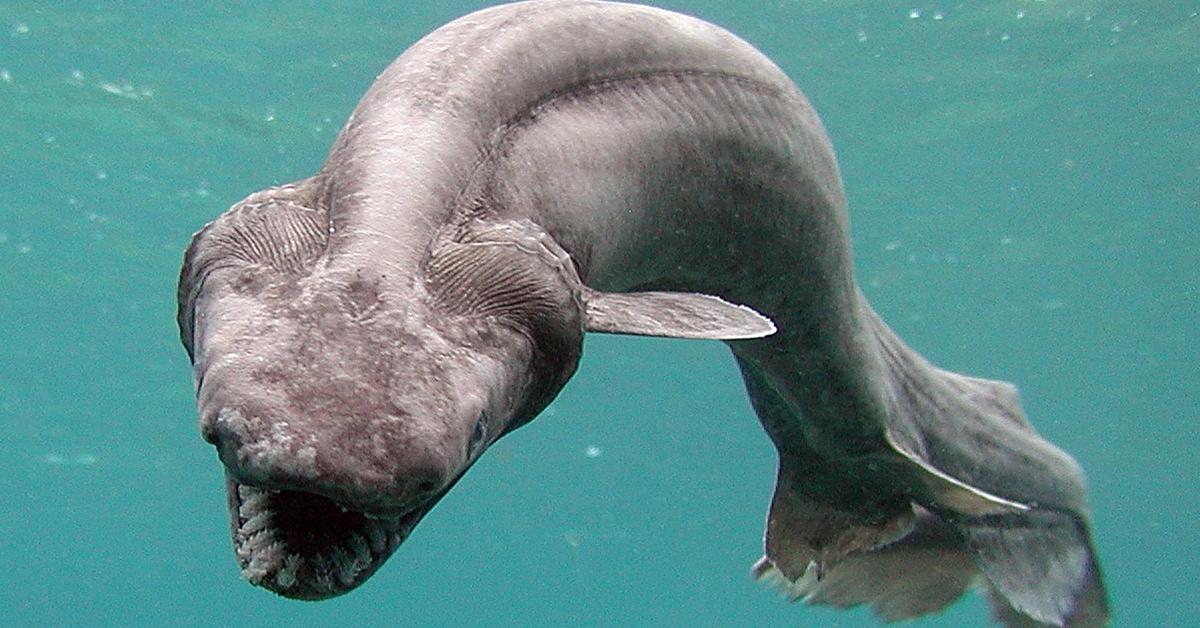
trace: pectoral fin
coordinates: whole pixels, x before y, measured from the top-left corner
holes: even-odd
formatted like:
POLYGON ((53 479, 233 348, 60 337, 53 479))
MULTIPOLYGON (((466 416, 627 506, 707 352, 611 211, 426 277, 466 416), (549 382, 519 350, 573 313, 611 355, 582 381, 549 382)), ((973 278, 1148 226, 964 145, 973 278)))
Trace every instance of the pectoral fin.
POLYGON ((775 333, 776 327, 768 318, 748 307, 730 303, 717 297, 694 293, 664 292, 609 293, 585 289, 586 331, 679 338, 727 340, 761 338, 775 333))

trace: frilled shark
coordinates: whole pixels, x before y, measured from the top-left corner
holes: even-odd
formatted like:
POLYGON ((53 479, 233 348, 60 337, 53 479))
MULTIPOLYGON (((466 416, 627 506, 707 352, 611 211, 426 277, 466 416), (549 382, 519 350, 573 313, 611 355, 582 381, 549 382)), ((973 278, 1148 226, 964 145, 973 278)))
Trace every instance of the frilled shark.
POLYGON ((587 331, 722 340, 734 354, 754 409, 779 453, 778 478, 766 521, 765 554, 752 570, 797 599, 846 607, 870 603, 885 621, 936 612, 980 582, 1001 620, 1011 625, 1099 626, 1107 619, 1106 595, 1090 536, 1083 476, 1076 461, 1038 435, 1022 413, 1014 385, 941 371, 908 347, 877 316, 854 281, 844 189, 830 141, 809 101, 777 66, 742 39, 699 19, 643 6, 584 0, 537 0, 484 9, 439 28, 408 49, 378 77, 345 124, 321 170, 309 178, 252 194, 199 231, 187 250, 178 290, 180 335, 194 366, 201 430, 224 464, 234 547, 245 579, 289 598, 321 599, 349 592, 375 572, 490 444, 537 416, 573 376, 587 331))

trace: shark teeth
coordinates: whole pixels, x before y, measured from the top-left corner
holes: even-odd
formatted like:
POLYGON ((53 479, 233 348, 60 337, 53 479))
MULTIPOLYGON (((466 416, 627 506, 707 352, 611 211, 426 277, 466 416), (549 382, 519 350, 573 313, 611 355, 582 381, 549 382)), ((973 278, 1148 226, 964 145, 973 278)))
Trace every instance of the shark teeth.
POLYGON ((345 593, 358 585, 378 567, 404 539, 403 520, 370 518, 341 508, 324 498, 299 493, 275 491, 231 482, 229 488, 231 495, 235 552, 245 578, 252 583, 288 597, 307 599, 320 599, 345 593))

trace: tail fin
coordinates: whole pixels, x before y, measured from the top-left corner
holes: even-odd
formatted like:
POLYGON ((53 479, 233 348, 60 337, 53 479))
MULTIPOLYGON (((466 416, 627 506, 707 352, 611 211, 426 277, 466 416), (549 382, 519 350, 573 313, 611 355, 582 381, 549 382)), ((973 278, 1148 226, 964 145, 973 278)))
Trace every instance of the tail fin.
POLYGON ((971 518, 953 518, 952 524, 960 533, 986 580, 988 596, 992 603, 997 619, 1010 626, 1054 626, 1077 627, 1103 626, 1107 621, 1109 612, 1101 573, 1085 524, 1071 514, 1045 510, 1036 510, 1017 515, 971 518))
POLYGON ((890 447, 908 461, 917 502, 942 517, 958 536, 983 576, 998 619, 1010 625, 1097 626, 1107 623, 1108 610, 1100 569, 1087 527, 1087 503, 1082 469, 1070 456, 1040 436, 1024 416, 1015 387, 1010 383, 965 376, 934 367, 905 344, 866 307, 889 377, 892 410, 885 433, 890 447))
MULTIPOLYGON (((842 606, 871 604, 884 620, 902 619, 938 610, 960 596, 974 579, 981 582, 992 600, 996 618, 1010 626, 1054 626, 1080 628, 1105 625, 1109 613, 1100 569, 1087 526, 1087 504, 1082 470, 1070 456, 1040 436, 1023 416, 1015 387, 1008 383, 964 376, 934 367, 908 347, 864 304, 864 321, 873 331, 883 373, 876 376, 886 413, 879 417, 884 441, 881 448, 851 455, 814 449, 799 430, 792 432, 781 451, 781 471, 767 526, 765 558, 754 568, 758 577, 779 580, 790 598, 842 606)), ((761 372, 739 360, 755 408, 766 425, 777 426, 802 421, 761 372)))

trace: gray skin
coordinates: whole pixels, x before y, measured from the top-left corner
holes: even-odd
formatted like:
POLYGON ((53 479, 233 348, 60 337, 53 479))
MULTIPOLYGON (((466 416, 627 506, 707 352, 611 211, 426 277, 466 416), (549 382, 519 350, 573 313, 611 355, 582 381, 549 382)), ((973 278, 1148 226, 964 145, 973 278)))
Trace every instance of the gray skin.
POLYGON ((740 38, 695 18, 641 6, 574 0, 542 0, 492 8, 462 18, 426 36, 389 66, 361 100, 316 176, 251 195, 199 232, 188 249, 179 287, 181 335, 195 366, 201 429, 225 466, 235 549, 246 579, 287 597, 318 600, 345 593, 369 578, 489 444, 538 415, 574 373, 586 331, 724 340, 735 354, 754 407, 779 453, 780 469, 756 576, 776 582, 793 598, 845 607, 869 603, 887 621, 942 609, 980 579, 1001 620, 1011 625, 1100 625, 1107 617, 1104 589, 1089 535, 1082 472, 1069 456, 1038 436, 1022 415, 1013 385, 957 375, 932 366, 900 341, 871 309, 853 280, 843 188, 830 142, 808 101, 776 66, 740 38))

